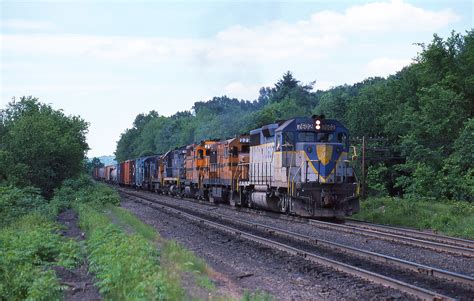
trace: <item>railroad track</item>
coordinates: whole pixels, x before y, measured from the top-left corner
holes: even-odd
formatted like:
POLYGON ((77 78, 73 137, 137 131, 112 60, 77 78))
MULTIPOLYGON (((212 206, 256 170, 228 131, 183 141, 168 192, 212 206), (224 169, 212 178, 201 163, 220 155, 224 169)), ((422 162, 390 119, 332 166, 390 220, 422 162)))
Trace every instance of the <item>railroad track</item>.
POLYGON ((346 219, 345 225, 388 233, 407 236, 413 238, 426 240, 466 248, 474 249, 474 242, 473 240, 451 237, 434 233, 407 228, 390 226, 371 223, 354 219, 346 219))
MULTIPOLYGON (((417 238, 410 236, 415 234, 402 228, 393 228, 394 230, 383 229, 383 227, 378 226, 376 227, 368 228, 368 226, 358 225, 354 225, 338 224, 315 220, 308 220, 309 224, 321 228, 329 229, 354 234, 358 234, 373 238, 386 240, 403 244, 420 247, 437 251, 446 252, 451 254, 460 255, 468 257, 474 257, 474 249, 468 245, 466 246, 460 246, 445 242, 433 241, 433 237, 426 236, 422 238, 420 234, 417 238)), ((456 241, 456 239, 452 239, 450 241, 456 241)))
POLYGON ((242 212, 272 217, 284 220, 305 223, 321 228, 335 230, 348 233, 362 235, 368 237, 400 243, 407 245, 429 249, 436 251, 469 257, 474 257, 474 241, 466 239, 451 237, 419 231, 412 229, 393 227, 356 221, 352 220, 347 221, 343 224, 323 221, 306 218, 285 215, 277 213, 258 210, 243 207, 229 207, 242 212))
POLYGON ((351 247, 327 241, 316 239, 282 229, 245 221, 209 212, 208 210, 192 209, 135 194, 125 191, 121 191, 127 195, 132 196, 136 201, 153 208, 167 211, 219 230, 285 252, 305 259, 370 281, 375 283, 394 288, 419 298, 433 300, 451 300, 452 298, 431 290, 413 285, 378 273, 318 255, 310 251, 288 244, 287 241, 276 240, 272 237, 278 236, 290 240, 297 240, 306 244, 326 248, 382 264, 386 264, 418 274, 422 277, 426 277, 446 280, 469 287, 474 293, 474 278, 467 276, 402 260, 388 256, 351 247), (245 230, 245 228, 261 230, 267 235, 258 234, 254 232, 245 230))
POLYGON ((179 198, 187 201, 201 204, 206 206, 217 207, 223 205, 228 208, 241 212, 260 215, 290 221, 305 223, 320 228, 334 230, 347 233, 360 235, 380 240, 384 240, 411 246, 419 247, 432 250, 437 252, 441 252, 468 257, 474 257, 474 241, 466 239, 457 238, 433 234, 406 228, 392 227, 350 220, 344 224, 323 221, 271 212, 244 207, 235 207, 225 204, 214 204, 207 202, 193 200, 185 198, 179 198))

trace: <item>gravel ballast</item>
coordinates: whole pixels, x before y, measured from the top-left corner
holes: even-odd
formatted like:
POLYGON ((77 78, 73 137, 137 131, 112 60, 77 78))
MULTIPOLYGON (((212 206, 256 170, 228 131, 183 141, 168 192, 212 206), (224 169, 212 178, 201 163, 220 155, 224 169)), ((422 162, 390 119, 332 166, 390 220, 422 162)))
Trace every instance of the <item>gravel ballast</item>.
POLYGON ((413 246, 406 245, 356 234, 345 233, 340 231, 335 230, 318 228, 317 226, 298 222, 272 218, 268 216, 253 214, 233 209, 227 205, 215 206, 211 206, 186 199, 173 198, 165 196, 153 194, 146 192, 139 192, 145 194, 143 196, 157 198, 161 201, 173 202, 184 205, 188 207, 194 207, 203 210, 209 210, 216 214, 220 214, 232 217, 238 217, 243 220, 259 223, 305 235, 321 240, 325 240, 369 251, 402 259, 417 263, 474 277, 474 266, 472 263, 473 259, 468 257, 450 254, 413 246))
POLYGON ((395 290, 371 283, 355 277, 329 269, 315 265, 303 259, 298 258, 231 236, 222 233, 154 209, 122 198, 122 206, 135 214, 142 220, 157 229, 163 237, 176 240, 207 261, 210 266, 219 273, 226 276, 238 287, 242 290, 265 290, 278 299, 287 300, 303 300, 380 299, 410 299, 410 297, 395 290))

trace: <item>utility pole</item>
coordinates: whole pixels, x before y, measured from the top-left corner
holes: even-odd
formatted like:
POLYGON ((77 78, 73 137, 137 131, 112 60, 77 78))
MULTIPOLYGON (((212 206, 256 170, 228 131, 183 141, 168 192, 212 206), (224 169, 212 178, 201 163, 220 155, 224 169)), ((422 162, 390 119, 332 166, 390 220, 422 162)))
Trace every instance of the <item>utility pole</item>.
POLYGON ((361 189, 361 193, 362 199, 365 199, 365 184, 366 180, 365 165, 365 159, 366 153, 365 155, 366 149, 365 140, 365 136, 363 136, 362 139, 362 178, 361 189))

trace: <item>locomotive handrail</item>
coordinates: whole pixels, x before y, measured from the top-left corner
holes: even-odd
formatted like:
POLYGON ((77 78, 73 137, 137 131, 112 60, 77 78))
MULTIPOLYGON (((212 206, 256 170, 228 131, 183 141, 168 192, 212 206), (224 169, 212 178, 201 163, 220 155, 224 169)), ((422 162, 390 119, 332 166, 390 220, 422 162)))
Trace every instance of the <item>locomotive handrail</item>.
MULTIPOLYGON (((291 183, 292 185, 291 190, 291 194, 289 195, 293 196, 294 190, 294 180, 298 174, 301 170, 304 163, 305 165, 306 161, 306 160, 301 162, 300 166, 296 172, 296 173, 293 177, 291 183)), ((291 172, 291 168, 290 166, 290 170, 291 172)))

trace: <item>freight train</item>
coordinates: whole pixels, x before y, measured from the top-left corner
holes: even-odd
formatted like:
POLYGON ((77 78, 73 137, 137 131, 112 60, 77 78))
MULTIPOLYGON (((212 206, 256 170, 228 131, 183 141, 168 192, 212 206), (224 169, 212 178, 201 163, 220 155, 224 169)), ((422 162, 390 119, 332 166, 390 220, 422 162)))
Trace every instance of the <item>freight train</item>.
POLYGON ((350 215, 359 211, 359 187, 349 159, 349 132, 340 122, 320 116, 294 118, 265 125, 241 136, 224 140, 206 140, 171 150, 164 154, 127 160, 118 164, 95 169, 93 173, 94 178, 117 184, 169 195, 201 199, 212 202, 272 211, 307 217, 322 217, 339 218, 350 215))

